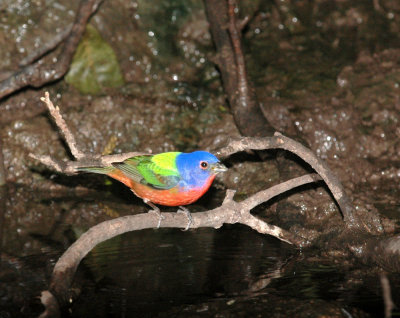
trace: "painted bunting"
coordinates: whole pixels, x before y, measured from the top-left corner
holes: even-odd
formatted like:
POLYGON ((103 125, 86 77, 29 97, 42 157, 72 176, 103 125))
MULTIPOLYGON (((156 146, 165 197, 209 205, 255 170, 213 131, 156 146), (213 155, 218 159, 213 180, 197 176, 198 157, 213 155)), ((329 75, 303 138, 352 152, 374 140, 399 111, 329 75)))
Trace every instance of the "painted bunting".
MULTIPOLYGON (((85 167, 77 169, 80 171, 105 174, 121 182, 130 188, 134 194, 143 199, 145 203, 149 205, 160 215, 160 210, 153 204, 158 204, 168 206, 181 206, 191 204, 202 196, 210 187, 217 173, 226 171, 228 169, 212 154, 205 151, 196 151, 191 153, 173 152, 169 152, 153 155, 145 155, 135 156, 127 159, 122 162, 116 162, 106 167, 85 167)), ((186 213, 189 219, 188 229, 191 222, 190 212, 185 208, 181 207, 182 211, 186 213)), ((160 216, 159 226, 161 221, 160 216)))

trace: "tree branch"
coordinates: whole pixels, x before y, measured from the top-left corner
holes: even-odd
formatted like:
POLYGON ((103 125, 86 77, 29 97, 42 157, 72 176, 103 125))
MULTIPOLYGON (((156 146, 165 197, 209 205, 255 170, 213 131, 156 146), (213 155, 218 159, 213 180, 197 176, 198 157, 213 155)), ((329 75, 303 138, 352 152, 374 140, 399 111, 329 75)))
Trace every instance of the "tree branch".
POLYGON ((210 24, 210 28, 217 52, 217 56, 215 61, 221 73, 222 81, 231 109, 236 124, 241 134, 245 136, 257 137, 266 136, 271 136, 275 130, 264 115, 258 103, 255 91, 250 82, 247 75, 245 60, 244 58, 235 10, 237 7, 234 1, 230 0, 204 0, 208 20, 210 24))
POLYGON ((384 302, 385 314, 385 318, 389 318, 392 317, 392 311, 395 307, 395 303, 394 305, 392 298, 391 293, 390 283, 386 273, 381 273, 380 276, 380 281, 382 290, 382 294, 384 302))
MULTIPOLYGON (((98 244, 121 234, 128 232, 152 228, 157 228, 159 221, 159 216, 154 213, 142 213, 144 214, 131 215, 109 220, 92 227, 67 249, 67 250, 59 259, 54 268, 49 289, 48 291, 44 291, 46 303, 53 304, 58 302, 61 307, 66 304, 68 291, 77 268, 82 259, 98 244)), ((251 209, 258 204, 265 202, 265 198, 270 198, 294 188, 302 185, 320 180, 318 176, 314 174, 310 174, 294 179, 288 181, 279 185, 279 190, 274 187, 260 192, 254 195, 257 199, 251 200, 250 198, 241 202, 235 202, 232 198, 233 191, 228 191, 225 199, 223 203, 220 207, 205 212, 193 213, 192 218, 191 228, 209 227, 218 228, 225 224, 229 224, 240 223, 251 227, 260 233, 271 235, 285 242, 299 246, 305 246, 311 243, 306 240, 276 226, 267 223, 250 214, 251 209)), ((187 217, 181 213, 162 212, 163 219, 159 227, 170 228, 185 228, 187 224, 187 217)))
POLYGON ((0 187, 6 184, 6 172, 4 164, 3 147, 3 142, 1 136, 0 137, 0 187))
POLYGON ((40 98, 46 105, 57 126, 61 129, 60 130, 63 134, 63 136, 69 147, 73 156, 77 159, 81 159, 85 157, 84 153, 79 150, 76 143, 75 139, 68 127, 65 121, 59 111, 59 107, 57 105, 55 108, 49 97, 49 93, 45 91, 45 97, 40 98))
POLYGON ((237 70, 237 88, 238 96, 241 104, 245 105, 249 104, 250 95, 244 56, 242 51, 241 44, 240 34, 237 27, 236 14, 235 12, 238 8, 235 0, 228 0, 228 13, 229 19, 228 28, 233 48, 237 70))
POLYGON ((353 212, 353 207, 349 198, 345 192, 343 186, 324 161, 313 154, 312 151, 290 138, 276 132, 273 137, 256 138, 246 137, 230 141, 228 145, 217 152, 217 156, 224 158, 234 153, 250 149, 255 150, 278 149, 283 149, 291 152, 295 154, 307 163, 322 177, 332 194, 340 208, 347 226, 352 227, 361 228, 362 224, 356 217, 353 212))
POLYGON ((48 92, 45 92, 45 96, 40 99, 45 103, 45 104, 51 115, 74 158, 79 159, 76 161, 63 161, 57 160, 49 156, 40 156, 30 153, 29 156, 36 160, 60 173, 69 174, 73 174, 77 172, 78 168, 90 166, 111 166, 111 163, 125 160, 130 157, 144 154, 139 152, 132 152, 121 154, 108 155, 104 156, 99 155, 95 156, 90 154, 87 154, 80 150, 73 135, 67 125, 61 114, 58 106, 55 107, 50 98, 48 92))
MULTIPOLYGON (((219 228, 225 223, 230 224, 239 223, 249 226, 260 233, 274 236, 280 240, 299 247, 311 244, 306 238, 300 237, 277 226, 269 224, 251 214, 251 210, 258 205, 269 200, 273 197, 297 187, 323 179, 331 190, 337 200, 345 196, 340 183, 333 175, 329 168, 309 150, 300 144, 276 132, 275 137, 253 138, 249 137, 231 141, 228 145, 217 153, 220 157, 226 157, 234 153, 248 149, 262 150, 267 149, 286 149, 296 154, 311 165, 320 175, 311 174, 292 179, 259 192, 240 202, 233 201, 234 191, 229 189, 221 206, 212 210, 192 214, 191 228, 208 227, 219 228)), ((99 243, 126 232, 150 228, 155 228, 159 226, 159 215, 154 213, 141 214, 126 216, 103 222, 91 228, 84 234, 64 253, 55 266, 52 277, 49 290, 42 293, 42 300, 46 310, 40 317, 49 317, 57 306, 62 307, 66 304, 68 291, 80 261, 99 243)), ((77 161, 59 161, 47 156, 29 155, 61 173, 75 173, 77 167, 92 165, 109 165, 113 162, 122 160, 140 153, 103 156, 95 156, 86 154, 79 149, 75 139, 61 115, 59 107, 55 107, 49 98, 49 94, 45 92, 45 97, 41 99, 46 105, 67 144, 77 161)), ((187 224, 187 217, 183 214, 162 212, 163 217, 160 227, 179 228, 185 228, 187 224)), ((353 220, 352 215, 345 214, 345 221, 353 220)))

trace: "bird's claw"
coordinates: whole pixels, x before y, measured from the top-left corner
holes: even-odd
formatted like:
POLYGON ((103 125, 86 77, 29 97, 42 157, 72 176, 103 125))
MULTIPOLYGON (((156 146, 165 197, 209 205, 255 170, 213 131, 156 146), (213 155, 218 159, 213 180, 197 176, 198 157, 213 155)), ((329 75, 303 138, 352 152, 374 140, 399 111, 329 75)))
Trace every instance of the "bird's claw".
POLYGON ((144 202, 152 208, 152 210, 149 210, 148 213, 156 213, 158 218, 157 230, 159 228, 160 228, 162 219, 163 220, 164 218, 165 220, 165 216, 163 216, 159 208, 156 206, 150 201, 145 199, 144 202))
POLYGON ((178 213, 183 213, 187 216, 188 220, 188 222, 184 230, 182 231, 187 231, 190 227, 191 223, 192 225, 193 220, 192 216, 190 212, 186 207, 180 206, 177 212, 178 213))
POLYGON ((160 228, 161 224, 161 222, 164 218, 165 220, 165 215, 164 217, 159 209, 158 210, 152 209, 153 210, 149 210, 148 213, 155 213, 157 215, 158 219, 157 229, 160 228))

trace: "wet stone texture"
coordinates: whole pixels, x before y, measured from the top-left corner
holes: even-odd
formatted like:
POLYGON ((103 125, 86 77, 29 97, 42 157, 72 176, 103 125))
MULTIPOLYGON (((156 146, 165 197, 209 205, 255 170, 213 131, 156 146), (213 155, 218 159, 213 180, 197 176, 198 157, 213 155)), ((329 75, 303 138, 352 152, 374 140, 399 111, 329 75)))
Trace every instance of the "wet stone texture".
MULTIPOLYGON (((7 265, 2 277, 10 283, 18 276, 22 282, 29 276, 29 294, 9 283, 7 288, 12 290, 0 305, 15 301, 15 307, 29 308, 29 297, 45 285, 44 279, 18 258, 42 254, 47 274, 51 272, 55 259, 82 233, 95 224, 114 217, 147 211, 147 207, 123 186, 102 176, 85 175, 69 176, 57 175, 29 157, 29 153, 63 159, 72 159, 39 99, 48 90, 52 99, 59 106, 80 147, 91 154, 121 153, 131 151, 154 153, 169 151, 215 150, 240 135, 229 110, 214 60, 214 50, 202 1, 133 1, 117 0, 103 2, 89 27, 118 63, 121 77, 116 85, 108 86, 107 75, 101 67, 93 73, 103 75, 97 90, 88 95, 80 84, 61 80, 42 88, 23 90, 0 101, 0 134, 9 186, 5 212, 2 217, 2 259, 7 265), (16 275, 18 268, 24 268, 24 277, 16 275)), ((356 213, 364 217, 366 229, 372 234, 398 233, 400 178, 400 43, 398 37, 400 29, 400 4, 396 1, 288 1, 240 1, 240 18, 248 14, 251 18, 243 33, 243 44, 249 77, 254 84, 263 113, 277 130, 300 141, 325 160, 341 181, 354 204, 356 213)), ((17 69, 20 62, 73 22, 79 1, 6 1, 0 3, 0 81, 17 69)), ((225 302, 223 289, 208 296, 219 301, 170 309, 171 315, 184 316, 187 312, 201 316, 248 316, 250 310, 260 317, 273 302, 273 317, 296 316, 301 309, 305 316, 347 316, 344 307, 355 317, 377 317, 362 306, 342 305, 348 294, 337 296, 341 303, 319 298, 320 290, 302 299, 282 296, 276 285, 275 294, 236 300, 239 291, 225 302)), ((334 238, 343 225, 339 209, 324 186, 310 186, 262 205, 253 211, 257 216, 316 242, 321 236, 334 238)), ((190 209, 196 212, 220 204, 226 188, 237 190, 235 199, 241 200, 280 181, 309 172, 308 167, 287 154, 273 152, 264 162, 255 154, 250 152, 234 156, 225 161, 230 171, 218 177, 211 191, 190 209)), ((127 264, 137 256, 120 240, 103 255, 97 256, 101 264, 127 254, 127 264)), ((242 270, 247 275, 252 267, 235 258, 248 250, 248 246, 226 255, 233 275, 242 270)), ((353 292, 363 288, 363 274, 348 273, 345 286, 353 292)), ((351 266, 338 248, 322 252, 324 256, 344 266, 351 266)), ((209 268, 219 268, 218 257, 200 254, 216 263, 205 265, 199 285, 214 284, 206 279, 209 268)), ((168 263, 168 270, 188 264, 188 272, 195 276, 187 254, 178 256, 179 265, 168 263)), ((217 243, 212 247, 225 245, 223 240, 217 241, 215 231, 198 238, 217 243)), ((140 236, 132 244, 143 244, 143 250, 155 248, 140 236)), ((282 283, 298 278, 295 270, 287 275, 282 283)), ((153 264, 166 260, 156 255, 146 262, 153 264)), ((90 269, 103 278, 103 265, 90 269)), ((262 250, 247 258, 267 258, 262 250)), ((310 278, 307 271, 299 279, 303 282, 310 278)), ((242 234, 238 242, 247 242, 247 235, 242 234)), ((171 232, 154 232, 169 238, 171 232)), ((79 65, 83 62, 76 56, 73 61, 79 65)), ((282 261, 279 254, 273 262, 282 261)), ((294 288, 290 286, 285 291, 289 293, 294 288)), ((51 55, 47 60, 57 62, 51 55)), ((90 58, 82 64, 94 62, 90 58)), ((183 240, 180 236, 173 245, 183 240)))
MULTIPOLYGON (((343 69, 338 76, 337 81, 339 88, 336 94, 322 104, 317 108, 314 102, 312 107, 303 107, 293 120, 298 130, 310 144, 316 153, 327 161, 329 165, 338 175, 340 179, 353 197, 357 208, 361 208, 362 202, 368 202, 365 191, 377 190, 381 186, 394 186, 400 175, 398 160, 400 152, 400 142, 398 136, 398 123, 400 119, 399 100, 397 90, 400 66, 398 60, 400 50, 386 50, 381 53, 372 55, 361 55, 353 66, 348 66, 343 69)), ((398 193, 392 190, 387 193, 381 193, 388 198, 393 195, 391 202, 395 202, 398 193)))
POLYGON ((0 20, 0 46, 8 49, 0 51, 0 65, 1 73, 5 71, 13 71, 17 69, 21 60, 26 57, 39 48, 56 35, 64 31, 65 27, 73 22, 79 1, 51 1, 47 2, 42 0, 34 1, 5 0, 0 3, 2 14, 0 20))
MULTIPOLYGON (((378 50, 381 44, 376 44, 377 53, 371 53, 364 42, 358 41, 359 52, 339 48, 340 44, 367 32, 370 12, 363 6, 352 6, 345 2, 337 10, 323 11, 323 1, 314 4, 315 17, 310 19, 319 29, 318 33, 306 28, 307 12, 312 9, 300 3, 292 4, 288 2, 270 6, 264 2, 243 6, 243 14, 255 14, 245 33, 244 41, 250 76, 254 81, 263 111, 276 129, 290 136, 297 136, 331 167, 342 181, 360 213, 370 213, 373 220, 386 201, 394 207, 398 191, 387 185, 399 178, 399 104, 398 99, 399 79, 399 53, 397 49, 378 50), (331 44, 327 46, 320 37, 334 31, 331 44), (389 189, 371 200, 370 192, 382 188, 389 189), (317 43, 324 54, 315 47, 311 54, 303 54, 311 49, 309 40, 317 43), (343 35, 347 29, 354 30, 349 39, 343 35), (340 51, 337 61, 331 57, 340 51), (295 66, 289 63, 297 60, 295 66)), ((173 150, 215 149, 223 145, 229 137, 237 137, 238 133, 223 96, 218 74, 209 58, 213 48, 202 4, 195 0, 185 5, 178 1, 156 7, 142 1, 134 2, 119 1, 115 4, 105 3, 91 21, 91 25, 114 51, 118 60, 125 84, 118 88, 105 87, 96 95, 81 95, 79 88, 61 81, 49 88, 82 148, 93 154, 139 151, 154 153, 173 150), (167 27, 153 24, 162 10, 169 13, 161 18, 167 27), (124 25, 115 25, 113 21, 125 21, 124 25)), ((58 159, 69 157, 46 114, 29 119, 11 120, 6 113, 15 108, 34 116, 33 108, 44 110, 38 99, 42 92, 29 90, 6 99, 0 106, 4 108, 2 133, 5 161, 9 181, 39 189, 48 187, 65 189, 66 182, 53 184, 49 178, 53 174, 28 157, 28 153, 48 154, 58 159)), ((52 2, 53 11, 40 25, 35 23, 40 11, 40 4, 7 6, 7 13, 2 20, 3 41, 13 43, 2 60, 3 69, 10 68, 49 37, 46 30, 53 29, 56 22, 71 23, 76 5, 52 2), (25 16, 29 24, 24 25, 21 16, 25 16)), ((302 192, 289 198, 279 217, 288 227, 301 223, 317 234, 331 218, 333 228, 339 224, 341 215, 324 188, 302 192)), ((248 161, 232 159, 230 171, 220 179, 226 187, 236 189, 238 200, 277 182, 280 178, 273 160, 262 163, 253 157, 248 161)), ((396 14, 380 26, 395 32, 396 14)), ((396 10, 392 4, 384 4, 385 10, 396 10)), ((383 211, 393 217, 393 210, 383 211)))

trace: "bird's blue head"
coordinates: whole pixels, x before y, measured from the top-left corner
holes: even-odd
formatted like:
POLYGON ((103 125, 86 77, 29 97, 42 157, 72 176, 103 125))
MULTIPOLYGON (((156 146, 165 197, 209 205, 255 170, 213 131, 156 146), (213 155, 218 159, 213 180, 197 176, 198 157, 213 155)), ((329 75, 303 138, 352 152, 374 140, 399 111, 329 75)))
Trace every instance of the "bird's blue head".
POLYGON ((191 153, 182 153, 177 156, 176 161, 176 165, 182 179, 182 186, 189 189, 194 188, 201 188, 206 185, 210 178, 214 178, 217 173, 226 171, 227 169, 214 155, 208 152, 204 151, 196 151, 191 153))

